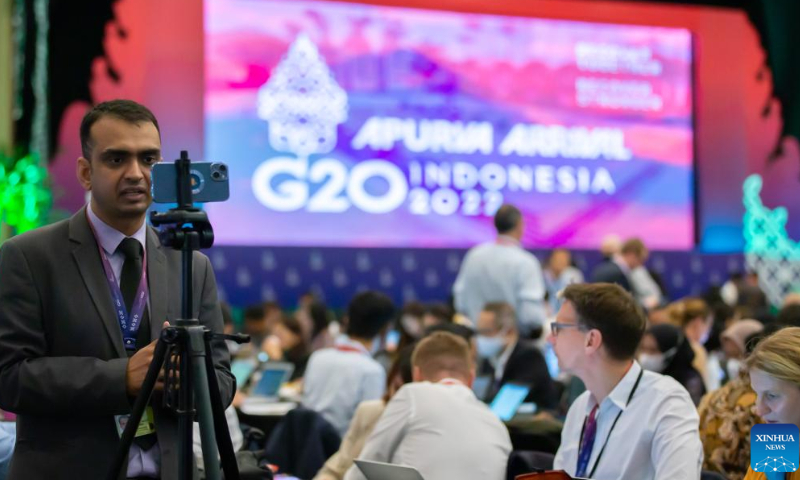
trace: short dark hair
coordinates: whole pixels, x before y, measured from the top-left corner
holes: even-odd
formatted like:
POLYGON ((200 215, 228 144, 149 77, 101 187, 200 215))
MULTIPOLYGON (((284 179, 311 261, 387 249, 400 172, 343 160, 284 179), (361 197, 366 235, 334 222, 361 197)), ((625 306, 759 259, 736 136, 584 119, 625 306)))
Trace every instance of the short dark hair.
POLYGON ((91 156, 92 145, 91 132, 91 127, 104 116, 111 116, 127 122, 135 124, 142 123, 152 123, 158 132, 160 138, 160 128, 157 120, 153 113, 146 107, 132 100, 118 99, 100 103, 91 108, 83 117, 80 127, 80 138, 83 157, 89 160, 91 156))
POLYGON ((314 338, 321 332, 327 329, 330 322, 329 313, 326 304, 317 300, 313 300, 309 307, 309 315, 312 321, 313 326, 312 333, 312 338, 314 338))
POLYGON ((464 325, 453 323, 442 323, 440 324, 432 325, 425 330, 423 337, 427 337, 437 332, 447 332, 459 336, 469 343, 470 343, 475 335, 475 331, 471 328, 464 325))
POLYGON ((395 308, 394 304, 390 298, 384 294, 376 291, 366 291, 356 295, 351 301, 348 307, 348 314, 347 335, 365 339, 372 339, 379 335, 386 325, 390 323, 395 314, 395 308))
POLYGON ((444 303, 439 302, 437 303, 432 303, 426 306, 425 313, 433 316, 439 321, 443 323, 452 323, 453 319, 454 313, 450 306, 444 303))
POLYGON ((494 224, 496 229, 499 234, 504 234, 514 229, 519 223, 522 217, 520 210, 511 204, 503 204, 497 211, 494 217, 494 224))
POLYGON ((516 326, 516 316, 514 308, 510 304, 503 302, 490 302, 485 304, 482 310, 494 314, 494 325, 496 329, 500 330, 507 326, 512 328, 516 326))
POLYGON ((265 306, 262 304, 254 304, 246 307, 243 313, 244 321, 260 321, 264 319, 265 313, 265 306))
POLYGON ((637 258, 642 259, 646 258, 648 255, 648 251, 645 245, 641 239, 637 238, 632 238, 625 241, 622 246, 620 250, 622 254, 633 254, 637 256, 637 258))
POLYGON ((589 284, 571 284, 565 288, 561 296, 574 307, 578 316, 578 323, 590 329, 596 329, 601 332, 604 345, 610 357, 616 360, 630 360, 634 357, 646 327, 646 322, 644 314, 641 308, 631 295, 618 285, 606 283, 593 283, 589 284))

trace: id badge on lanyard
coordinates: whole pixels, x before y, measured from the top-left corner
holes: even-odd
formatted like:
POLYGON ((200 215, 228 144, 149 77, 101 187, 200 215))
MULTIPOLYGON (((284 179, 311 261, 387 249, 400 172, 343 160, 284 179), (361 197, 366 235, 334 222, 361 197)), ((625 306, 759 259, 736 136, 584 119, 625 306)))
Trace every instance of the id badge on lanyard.
POLYGON ((101 245, 93 226, 87 215, 87 220, 96 239, 106 278, 112 298, 116 315, 123 335, 123 343, 126 350, 136 350, 136 338, 149 297, 149 291, 147 281, 147 255, 143 256, 142 272, 133 303, 131 312, 127 311, 122 293, 109 259, 101 245))

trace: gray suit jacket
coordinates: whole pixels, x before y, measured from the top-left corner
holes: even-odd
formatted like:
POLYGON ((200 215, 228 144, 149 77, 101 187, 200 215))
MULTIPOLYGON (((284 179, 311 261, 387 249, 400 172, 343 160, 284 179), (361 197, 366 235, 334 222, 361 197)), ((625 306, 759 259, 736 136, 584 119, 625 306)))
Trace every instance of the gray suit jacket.
MULTIPOLYGON (((83 209, 70 219, 23 234, 6 241, 0 249, 0 408, 18 414, 17 442, 9 473, 9 480, 105 478, 119 441, 113 415, 130 413, 133 400, 126 393, 126 370, 128 359, 123 346, 121 330, 114 312, 97 245, 83 209)), ((152 340, 159 336, 164 320, 174 322, 181 314, 181 253, 160 245, 156 231, 147 229, 147 266, 150 291, 150 323, 152 340)), ((223 325, 214 275, 208 258, 199 252, 194 253, 193 314, 212 331, 221 332, 223 325)), ((162 409, 160 401, 152 401, 162 460, 162 479, 177 479, 177 418, 173 413, 162 409)), ((214 341, 212 345, 215 369, 224 406, 229 405, 236 389, 225 341, 214 341)))

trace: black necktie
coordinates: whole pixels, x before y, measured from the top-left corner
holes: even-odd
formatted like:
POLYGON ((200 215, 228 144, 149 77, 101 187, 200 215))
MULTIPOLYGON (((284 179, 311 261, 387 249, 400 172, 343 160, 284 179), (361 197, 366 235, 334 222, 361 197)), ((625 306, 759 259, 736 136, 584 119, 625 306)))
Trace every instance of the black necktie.
MULTIPOLYGON (((133 238, 125 238, 117 248, 125 257, 120 277, 120 287, 129 317, 133 306, 135 296, 141 279, 143 262, 143 251, 141 243, 137 240, 133 238)), ((150 343, 150 332, 148 308, 144 308, 136 342, 136 351, 150 343)), ((128 350, 128 355, 132 357, 133 351, 128 350)))
MULTIPOLYGON (((133 238, 125 238, 117 248, 125 257, 120 277, 120 288, 129 317, 130 315, 141 278, 143 265, 143 250, 140 242, 133 238)), ((145 306, 136 339, 136 351, 150 343, 149 309, 145 306)), ((149 450, 156 441, 156 434, 151 434, 134 438, 134 443, 144 451, 149 450)), ((133 356, 134 351, 125 349, 129 357, 133 356)))

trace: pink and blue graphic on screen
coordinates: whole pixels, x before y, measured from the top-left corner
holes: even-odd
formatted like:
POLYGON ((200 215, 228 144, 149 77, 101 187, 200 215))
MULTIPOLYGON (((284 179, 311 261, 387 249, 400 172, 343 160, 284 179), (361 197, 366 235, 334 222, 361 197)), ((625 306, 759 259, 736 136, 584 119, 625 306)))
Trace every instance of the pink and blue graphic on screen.
POLYGON ((525 246, 595 248, 604 235, 639 236, 654 249, 689 249, 694 241, 693 195, 692 44, 688 30, 432 11, 331 2, 206 0, 206 158, 231 166, 231 200, 208 206, 220 244, 403 247, 467 247, 493 237, 492 214, 502 202, 514 203, 523 211, 526 224, 525 246))

